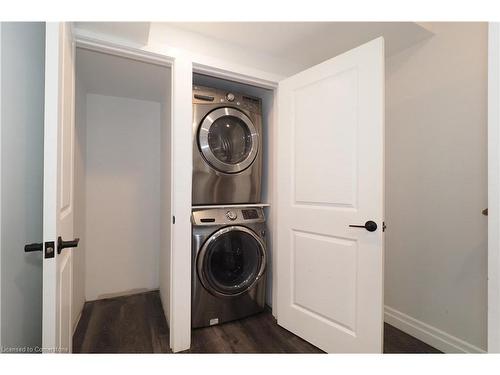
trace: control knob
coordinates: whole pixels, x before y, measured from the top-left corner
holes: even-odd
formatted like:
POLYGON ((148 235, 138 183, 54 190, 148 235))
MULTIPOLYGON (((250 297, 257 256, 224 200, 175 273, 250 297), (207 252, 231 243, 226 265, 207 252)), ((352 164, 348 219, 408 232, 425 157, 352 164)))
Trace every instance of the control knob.
POLYGON ((228 93, 226 94, 226 98, 229 102, 233 102, 235 99, 235 95, 232 93, 228 93))
POLYGON ((237 217, 237 216, 236 212, 232 211, 227 211, 226 214, 226 216, 229 220, 234 221, 237 217))

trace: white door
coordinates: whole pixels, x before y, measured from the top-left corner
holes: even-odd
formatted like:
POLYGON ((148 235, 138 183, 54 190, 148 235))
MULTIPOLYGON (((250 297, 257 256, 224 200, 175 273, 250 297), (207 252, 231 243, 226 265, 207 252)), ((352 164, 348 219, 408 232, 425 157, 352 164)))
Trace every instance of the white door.
MULTIPOLYGON (((45 100, 44 150, 43 232, 44 242, 43 281, 43 310, 42 345, 45 352, 71 352, 72 331, 71 322, 72 270, 72 248, 65 248, 59 253, 62 247, 58 245, 59 236, 63 241, 73 240, 73 175, 74 141, 74 47, 70 23, 46 23, 45 100)), ((69 242, 66 246, 73 246, 69 242)))
POLYGON ((381 352, 383 335, 383 190, 384 82, 384 38, 379 38, 280 82, 278 94, 279 117, 278 121, 277 200, 278 207, 277 254, 277 320, 280 325, 327 352, 381 352), (376 223, 377 229, 367 224, 367 229, 348 225, 363 225, 370 220, 376 223))

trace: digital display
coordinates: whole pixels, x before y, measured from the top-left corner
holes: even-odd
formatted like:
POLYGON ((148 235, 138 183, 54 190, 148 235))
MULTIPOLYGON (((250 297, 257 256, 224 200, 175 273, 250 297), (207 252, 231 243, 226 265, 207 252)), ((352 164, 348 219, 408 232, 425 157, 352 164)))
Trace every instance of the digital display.
POLYGON ((242 214, 244 219, 247 220, 254 219, 258 219, 258 214, 257 210, 249 209, 247 210, 242 210, 242 214))

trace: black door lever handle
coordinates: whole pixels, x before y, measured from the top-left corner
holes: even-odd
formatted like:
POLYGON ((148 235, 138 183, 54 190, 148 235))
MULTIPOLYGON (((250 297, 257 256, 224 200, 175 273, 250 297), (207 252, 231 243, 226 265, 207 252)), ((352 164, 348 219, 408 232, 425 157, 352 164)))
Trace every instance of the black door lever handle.
POLYGON ((349 225, 349 227, 363 228, 370 232, 372 232, 376 231, 378 226, 377 225, 374 221, 369 220, 363 225, 349 225))
POLYGON ((67 241, 63 241, 61 237, 59 235, 57 243, 57 253, 60 254, 63 249, 68 248, 73 248, 77 247, 79 242, 79 238, 77 238, 73 240, 67 241))
POLYGON ((25 253, 26 252, 30 252, 41 251, 43 250, 43 243, 32 243, 30 244, 26 244, 24 248, 25 253))

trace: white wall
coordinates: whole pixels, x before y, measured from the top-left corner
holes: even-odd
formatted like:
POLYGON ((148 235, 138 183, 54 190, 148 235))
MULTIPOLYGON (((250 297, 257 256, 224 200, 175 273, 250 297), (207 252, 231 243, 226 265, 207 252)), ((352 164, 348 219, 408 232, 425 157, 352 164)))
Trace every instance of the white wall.
POLYGON ((42 191, 43 169, 43 127, 45 27, 44 23, 0 23, 1 45, 0 81, 1 85, 1 138, 1 325, 1 344, 5 351, 10 347, 41 346, 42 292, 42 253, 23 253, 25 243, 42 241, 42 191))
POLYGON ((487 23, 435 23, 429 25, 435 36, 394 56, 387 61, 386 146, 386 271, 385 285, 386 320, 445 351, 479 351, 486 348, 487 332, 487 218, 480 213, 487 205, 487 23))
POLYGON ((86 220, 85 224, 86 252, 85 264, 86 300, 93 300, 118 293, 157 289, 159 284, 160 212, 160 104, 155 102, 88 94, 86 106, 86 220))

